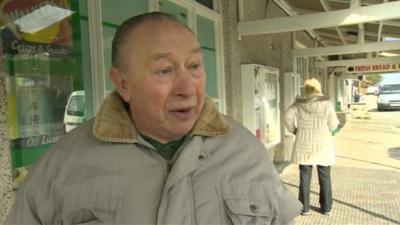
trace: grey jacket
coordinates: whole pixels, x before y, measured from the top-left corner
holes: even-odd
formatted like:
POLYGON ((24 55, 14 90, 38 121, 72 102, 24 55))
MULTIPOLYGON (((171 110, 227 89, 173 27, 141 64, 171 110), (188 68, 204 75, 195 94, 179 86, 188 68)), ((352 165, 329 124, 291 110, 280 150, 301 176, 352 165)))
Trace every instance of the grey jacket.
POLYGON ((168 162, 155 152, 152 146, 138 135, 119 96, 113 92, 106 100, 96 118, 70 132, 58 141, 40 160, 29 173, 28 177, 19 190, 18 196, 5 224, 154 224, 288 224, 301 211, 301 205, 288 191, 283 185, 268 156, 265 148, 250 132, 231 120, 225 119, 218 111, 211 100, 207 99, 206 104, 200 117, 186 141, 181 147, 172 163, 172 170, 168 172, 168 162))

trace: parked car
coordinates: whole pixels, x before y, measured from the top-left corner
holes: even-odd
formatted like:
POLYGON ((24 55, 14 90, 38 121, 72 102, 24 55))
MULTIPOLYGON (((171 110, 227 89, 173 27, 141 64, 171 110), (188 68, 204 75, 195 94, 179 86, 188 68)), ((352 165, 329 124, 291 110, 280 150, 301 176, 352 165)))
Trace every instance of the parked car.
POLYGON ((68 100, 65 111, 64 118, 65 132, 69 132, 70 131, 79 125, 86 121, 85 116, 86 116, 85 103, 85 92, 83 91, 75 91, 73 92, 72 92, 68 100))
POLYGON ((379 88, 375 86, 369 86, 366 91, 366 94, 369 95, 378 95, 379 91, 379 88))
POLYGON ((382 111, 386 109, 400 109, 400 83, 389 83, 387 84, 381 84, 379 89, 378 104, 378 111, 382 111))

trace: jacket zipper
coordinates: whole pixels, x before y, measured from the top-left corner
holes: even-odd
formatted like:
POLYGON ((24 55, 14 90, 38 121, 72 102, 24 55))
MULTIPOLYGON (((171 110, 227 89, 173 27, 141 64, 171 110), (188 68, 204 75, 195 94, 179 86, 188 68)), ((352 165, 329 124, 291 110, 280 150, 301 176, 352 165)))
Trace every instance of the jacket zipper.
POLYGON ((171 170, 173 165, 172 160, 167 160, 167 174, 169 174, 171 170))

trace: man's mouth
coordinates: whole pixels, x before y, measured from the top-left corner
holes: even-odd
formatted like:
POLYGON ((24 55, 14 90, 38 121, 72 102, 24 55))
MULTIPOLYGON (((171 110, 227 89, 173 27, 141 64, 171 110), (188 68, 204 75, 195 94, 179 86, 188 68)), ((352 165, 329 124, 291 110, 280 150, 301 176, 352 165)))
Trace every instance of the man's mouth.
POLYGON ((171 112, 177 117, 181 119, 186 119, 190 117, 191 117, 193 110, 193 108, 189 107, 185 108, 182 108, 174 109, 169 112, 171 112))

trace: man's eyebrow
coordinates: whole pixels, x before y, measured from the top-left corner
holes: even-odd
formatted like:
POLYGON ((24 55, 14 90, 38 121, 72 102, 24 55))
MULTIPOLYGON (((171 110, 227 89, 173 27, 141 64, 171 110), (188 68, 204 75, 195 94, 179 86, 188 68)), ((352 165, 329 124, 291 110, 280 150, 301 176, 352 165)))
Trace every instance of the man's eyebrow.
MULTIPOLYGON (((172 54, 170 53, 158 53, 156 54, 152 57, 154 60, 158 60, 164 58, 166 58, 172 54)), ((194 49, 190 50, 190 53, 194 54, 201 53, 202 49, 199 47, 195 47, 197 48, 192 48, 194 49)))
POLYGON ((202 51, 203 50, 199 47, 197 47, 193 49, 190 51, 193 53, 198 53, 202 51))
POLYGON ((158 53, 156 54, 152 57, 154 60, 158 60, 163 58, 167 58, 170 54, 171 55, 170 53, 158 53))

